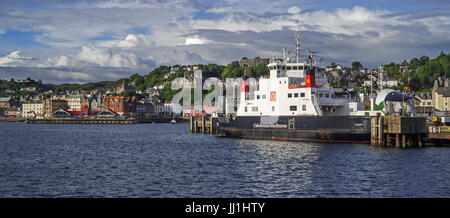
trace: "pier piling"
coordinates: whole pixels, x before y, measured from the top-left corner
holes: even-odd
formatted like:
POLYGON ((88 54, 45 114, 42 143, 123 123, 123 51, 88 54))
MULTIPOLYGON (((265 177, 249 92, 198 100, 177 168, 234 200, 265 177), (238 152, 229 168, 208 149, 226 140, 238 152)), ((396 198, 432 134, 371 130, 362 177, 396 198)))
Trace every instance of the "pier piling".
POLYGON ((202 133, 217 134, 218 132, 217 130, 214 126, 213 117, 205 115, 196 115, 190 117, 190 132, 193 133, 202 133))
POLYGON ((424 117, 414 117, 398 116, 389 115, 383 116, 372 117, 371 122, 371 143, 373 146, 386 147, 392 147, 392 138, 395 134, 395 147, 398 148, 419 147, 423 147, 423 135, 427 133, 427 131, 424 117))

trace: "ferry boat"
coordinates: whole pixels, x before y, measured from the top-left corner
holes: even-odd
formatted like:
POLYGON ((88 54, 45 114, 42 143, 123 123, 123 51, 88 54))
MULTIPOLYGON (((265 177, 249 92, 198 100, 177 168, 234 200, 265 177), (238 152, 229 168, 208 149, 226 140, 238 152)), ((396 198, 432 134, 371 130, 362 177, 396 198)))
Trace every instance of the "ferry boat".
POLYGON ((300 47, 302 38, 297 34, 295 35, 296 47, 295 59, 286 58, 286 49, 283 47, 283 58, 279 59, 272 58, 267 66, 271 72, 268 78, 260 78, 252 90, 251 85, 247 79, 247 69, 244 70, 244 79, 241 84, 241 95, 237 97, 238 105, 236 113, 230 118, 218 118, 216 125, 218 130, 227 136, 240 138, 324 142, 345 142, 370 143, 370 117, 367 113, 357 116, 352 114, 358 112, 358 103, 349 97, 339 96, 329 87, 322 68, 313 59, 316 52, 310 51, 308 61, 300 61, 300 47))

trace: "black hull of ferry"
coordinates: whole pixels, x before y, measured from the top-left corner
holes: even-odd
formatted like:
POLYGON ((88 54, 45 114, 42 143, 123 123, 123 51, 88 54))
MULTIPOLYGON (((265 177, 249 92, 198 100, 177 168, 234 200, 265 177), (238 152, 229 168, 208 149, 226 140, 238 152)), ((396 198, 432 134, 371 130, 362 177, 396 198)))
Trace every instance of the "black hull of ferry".
POLYGON ((280 116, 276 122, 266 122, 259 117, 245 116, 241 116, 232 121, 226 122, 221 122, 217 120, 216 126, 221 133, 227 136, 235 138, 257 139, 274 140, 300 141, 321 142, 363 143, 370 143, 370 117, 340 116, 280 116))

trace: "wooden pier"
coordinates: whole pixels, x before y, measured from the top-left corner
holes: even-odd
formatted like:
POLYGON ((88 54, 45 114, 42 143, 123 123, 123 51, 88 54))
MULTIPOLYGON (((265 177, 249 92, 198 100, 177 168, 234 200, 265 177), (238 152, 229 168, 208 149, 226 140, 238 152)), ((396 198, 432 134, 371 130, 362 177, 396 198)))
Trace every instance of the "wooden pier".
POLYGON ((420 147, 424 146, 424 141, 427 137, 427 133, 426 120, 424 117, 417 117, 395 116, 389 115, 387 116, 379 116, 371 118, 371 145, 375 146, 384 147, 398 147, 396 148, 420 147))
POLYGON ((33 124, 133 124, 137 123, 137 121, 133 119, 109 119, 105 118, 103 119, 28 119, 27 118, 26 123, 33 124))
POLYGON ((190 132, 195 133, 202 133, 217 134, 219 133, 217 129, 215 127, 215 123, 214 119, 210 116, 198 115, 194 116, 191 116, 190 119, 190 132))

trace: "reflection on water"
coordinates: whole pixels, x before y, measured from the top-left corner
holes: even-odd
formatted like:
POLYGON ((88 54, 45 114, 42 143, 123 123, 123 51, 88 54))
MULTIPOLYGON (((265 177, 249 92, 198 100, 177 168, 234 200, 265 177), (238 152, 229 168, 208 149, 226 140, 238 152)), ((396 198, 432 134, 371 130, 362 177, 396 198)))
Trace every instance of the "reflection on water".
POLYGON ((374 148, 364 144, 327 144, 295 142, 231 139, 205 134, 190 134, 188 125, 149 124, 131 125, 60 125, 0 124, 0 189, 1 197, 450 197, 450 148, 407 149, 409 150, 374 148))
POLYGON ((254 182, 260 186, 252 190, 256 196, 269 197, 273 195, 286 196, 302 196, 306 194, 306 190, 311 189, 313 174, 313 164, 318 158, 318 146, 314 144, 280 141, 254 140, 239 140, 237 143, 237 148, 240 154, 239 158, 242 158, 243 165, 238 165, 237 169, 241 171, 245 178, 245 181, 254 182), (254 158, 249 159, 249 157, 255 157, 260 161, 254 161, 254 158))

